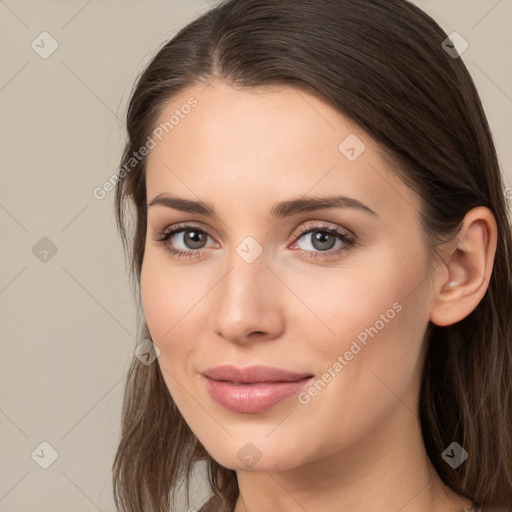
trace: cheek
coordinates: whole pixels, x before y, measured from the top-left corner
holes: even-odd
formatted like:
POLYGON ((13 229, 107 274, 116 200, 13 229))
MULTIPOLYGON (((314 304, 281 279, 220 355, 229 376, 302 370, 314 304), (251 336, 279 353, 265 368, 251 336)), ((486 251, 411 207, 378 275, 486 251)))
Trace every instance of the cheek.
POLYGON ((170 362, 176 359, 171 356, 185 344, 177 342, 180 332, 180 327, 185 322, 180 320, 185 314, 186 301, 184 297, 184 291, 176 271, 171 271, 169 265, 166 266, 161 257, 157 257, 151 250, 146 252, 141 273, 141 299, 145 318, 153 341, 160 351, 158 359, 165 380, 168 381, 168 372, 172 374, 176 371, 170 367, 170 362))
POLYGON ((418 305, 418 297, 413 293, 407 298, 395 302, 395 308, 388 309, 389 301, 376 302, 366 312, 368 321, 352 326, 352 332, 358 332, 355 336, 344 337, 338 350, 332 353, 327 366, 332 368, 335 362, 339 362, 338 371, 324 389, 317 394, 305 408, 311 407, 309 411, 311 417, 325 426, 325 436, 326 442, 324 448, 328 451, 344 444, 351 444, 385 423, 391 411, 406 408, 414 414, 421 375, 421 351, 422 333, 425 327, 422 323, 422 313, 418 305), (338 359, 338 355, 342 357, 341 363, 338 359), (382 312, 384 320, 379 317, 382 312))
POLYGON ((373 270, 347 272, 341 284, 336 285, 334 280, 308 295, 309 304, 315 304, 319 315, 335 334, 327 332, 327 336, 317 336, 317 345, 310 347, 309 360, 324 361, 317 368, 320 379, 315 389, 307 389, 302 402, 310 412, 310 417, 321 422, 332 435, 328 437, 336 443, 341 431, 347 435, 347 439, 356 437, 379 422, 391 408, 395 407, 400 397, 414 411, 415 387, 421 374, 420 359, 423 333, 428 323, 428 314, 421 284, 422 268, 422 259, 410 260, 407 266, 391 252, 364 268, 373 270))
POLYGON ((182 326, 187 323, 184 309, 187 305, 183 295, 183 288, 179 282, 175 272, 170 273, 159 261, 150 254, 146 253, 141 275, 141 298, 145 318, 153 341, 160 351, 158 358, 155 362, 159 364, 162 376, 170 393, 179 409, 181 402, 185 401, 185 397, 181 397, 182 392, 180 384, 184 382, 187 376, 183 374, 183 363, 188 360, 187 347, 191 346, 183 336, 190 336, 191 332, 184 332, 182 326))
POLYGON ((383 334, 405 326, 410 322, 410 328, 418 324, 416 316, 423 306, 418 304, 419 297, 413 291, 418 291, 422 273, 422 260, 419 254, 398 254, 390 244, 381 249, 369 251, 360 258, 347 259, 347 265, 329 268, 323 267, 310 267, 307 272, 298 272, 286 276, 286 281, 293 284, 293 292, 302 302, 290 297, 297 306, 293 314, 300 320, 303 327, 309 326, 309 339, 315 340, 314 348, 318 355, 331 355, 349 349, 352 340, 379 339, 387 338, 383 334), (379 335, 372 337, 370 333, 374 334, 376 329, 379 335), (408 265, 404 265, 404 258, 408 261, 408 265))
POLYGON ((325 278, 326 268, 320 268, 316 277, 310 274, 294 278, 294 291, 304 299, 313 314, 306 314, 312 319, 308 338, 316 342, 305 349, 324 362, 326 371, 336 361, 338 356, 347 354, 348 365, 343 371, 349 379, 375 379, 367 368, 376 368, 392 381, 405 375, 397 371, 404 363, 409 368, 414 368, 423 332, 428 322, 428 317, 425 299, 422 295, 423 257, 419 254, 397 254, 391 245, 381 251, 372 251, 369 259, 344 269, 332 268, 332 275, 325 278), (404 257, 409 264, 404 265, 404 257))
POLYGON ((141 298, 145 316, 148 326, 155 342, 166 343, 174 338, 182 325, 187 324, 190 329, 188 316, 192 313, 201 291, 197 289, 197 277, 193 277, 184 269, 170 263, 166 254, 150 247, 146 252, 142 267, 141 278, 141 298))
POLYGON ((142 269, 141 278, 141 299, 145 317, 154 342, 158 345, 163 341, 163 336, 166 331, 171 328, 174 322, 175 306, 173 298, 176 294, 173 295, 169 280, 161 274, 161 266, 157 264, 151 256, 146 255, 142 269))
POLYGON ((166 254, 160 254, 153 249, 146 252, 141 274, 141 298, 145 318, 153 341, 160 351, 158 361, 162 370, 162 374, 173 397, 179 396, 182 392, 179 384, 190 378, 191 368, 188 361, 193 362, 193 353, 206 329, 205 296, 208 289, 208 278, 198 270, 170 265, 166 254))

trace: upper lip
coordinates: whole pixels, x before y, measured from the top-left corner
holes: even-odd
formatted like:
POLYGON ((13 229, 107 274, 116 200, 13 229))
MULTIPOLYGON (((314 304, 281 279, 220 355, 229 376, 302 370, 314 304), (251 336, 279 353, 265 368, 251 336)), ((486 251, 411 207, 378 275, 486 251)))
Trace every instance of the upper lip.
POLYGON ((223 365, 210 368, 203 372, 203 375, 213 380, 220 380, 241 383, 264 382, 287 382, 301 380, 307 377, 312 377, 312 374, 285 370, 280 368, 257 365, 244 368, 238 368, 232 365, 223 365))

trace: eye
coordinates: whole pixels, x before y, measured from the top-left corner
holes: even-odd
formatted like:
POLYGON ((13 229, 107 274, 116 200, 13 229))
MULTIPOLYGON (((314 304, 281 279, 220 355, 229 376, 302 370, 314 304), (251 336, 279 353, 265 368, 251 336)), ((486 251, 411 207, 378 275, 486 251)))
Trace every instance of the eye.
MULTIPOLYGON (((336 226, 335 228, 325 225, 317 225, 313 226, 307 226, 301 229, 296 237, 299 242, 303 239, 307 242, 300 248, 304 256, 316 259, 334 257, 351 249, 356 243, 356 238, 347 232, 341 231, 336 226), (335 250, 336 243, 338 243, 338 246, 335 250)), ((298 244, 297 240, 294 245, 298 244)))
MULTIPOLYGON (((336 227, 321 224, 304 226, 295 236, 295 242, 290 246, 296 245, 303 239, 310 242, 300 247, 300 251, 306 258, 323 259, 335 257, 353 247, 356 243, 355 237, 347 232, 341 231, 336 227), (338 248, 334 248, 338 244, 338 248)), ((191 224, 176 225, 162 233, 155 241, 163 246, 165 250, 174 256, 190 258, 201 257, 204 249, 208 247, 206 243, 210 235, 203 229, 191 224)))
POLYGON ((193 225, 187 224, 183 225, 177 225, 161 234, 155 241, 162 244, 165 250, 178 257, 198 257, 202 255, 202 249, 206 248, 206 243, 207 239, 210 235, 204 230, 193 225), (178 248, 173 247, 178 244, 178 248))

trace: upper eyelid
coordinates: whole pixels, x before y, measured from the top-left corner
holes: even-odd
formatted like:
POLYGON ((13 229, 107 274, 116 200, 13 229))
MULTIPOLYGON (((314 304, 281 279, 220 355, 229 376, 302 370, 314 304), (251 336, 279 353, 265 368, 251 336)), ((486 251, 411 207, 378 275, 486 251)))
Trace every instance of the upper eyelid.
POLYGON ((292 234, 296 231, 298 235, 302 234, 306 231, 315 229, 320 230, 324 229, 327 230, 335 230, 341 232, 346 231, 351 236, 355 236, 353 232, 349 229, 341 225, 329 222, 323 221, 308 221, 312 223, 310 224, 307 222, 299 229, 292 231, 292 234))
POLYGON ((203 231, 210 236, 212 236, 211 231, 215 231, 210 228, 205 228, 201 223, 191 222, 186 222, 173 224, 168 226, 162 231, 160 233, 164 235, 173 231, 178 232, 183 230, 187 230, 187 228, 196 228, 199 230, 203 231))

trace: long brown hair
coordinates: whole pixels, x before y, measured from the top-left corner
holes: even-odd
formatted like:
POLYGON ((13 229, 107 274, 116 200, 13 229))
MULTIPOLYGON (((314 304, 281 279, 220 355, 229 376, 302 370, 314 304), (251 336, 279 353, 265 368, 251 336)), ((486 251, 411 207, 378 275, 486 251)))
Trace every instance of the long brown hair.
MULTIPOLYGON (((487 206, 496 217, 498 239, 493 271, 486 294, 471 314, 453 325, 440 327, 430 323, 424 337, 427 351, 420 394, 420 419, 425 446, 437 473, 452 490, 482 506, 482 511, 503 510, 512 504, 512 243, 510 211, 492 137, 476 88, 460 56, 450 54, 442 44, 448 36, 435 21, 407 0, 225 0, 195 19, 164 44, 136 81, 127 112, 127 139, 115 192, 116 218, 140 312, 140 279, 146 233, 145 158, 133 160, 133 154, 146 144, 165 105, 189 87, 218 78, 238 87, 289 85, 322 98, 373 136, 395 172, 422 197, 421 224, 433 256, 442 241, 454 236, 466 212, 477 206, 487 206), (442 459, 442 451, 455 440, 469 453, 469 458, 455 470, 442 459), (128 206, 135 207, 128 217, 128 206)), ((113 467, 114 496, 118 509, 127 512, 167 512, 179 484, 188 481, 196 461, 206 462, 210 487, 221 511, 232 512, 239 492, 235 472, 216 463, 200 444, 177 409, 163 379, 158 363, 145 366, 134 357, 127 379, 122 416, 122 432, 113 467)), ((142 315, 139 319, 139 340, 151 337, 142 315)))

